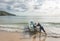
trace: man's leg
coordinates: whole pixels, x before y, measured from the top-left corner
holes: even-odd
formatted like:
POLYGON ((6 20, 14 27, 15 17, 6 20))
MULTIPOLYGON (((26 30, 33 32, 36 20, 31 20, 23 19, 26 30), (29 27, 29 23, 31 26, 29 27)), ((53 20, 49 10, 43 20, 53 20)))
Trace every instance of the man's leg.
POLYGON ((47 34, 43 27, 41 27, 41 31, 42 29, 46 36, 47 34))

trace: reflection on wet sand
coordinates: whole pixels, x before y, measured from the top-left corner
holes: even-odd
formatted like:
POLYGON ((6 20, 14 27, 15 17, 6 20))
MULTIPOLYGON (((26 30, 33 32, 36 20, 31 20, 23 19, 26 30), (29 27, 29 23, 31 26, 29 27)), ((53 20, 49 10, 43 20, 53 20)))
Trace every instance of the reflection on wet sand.
POLYGON ((26 40, 31 41, 46 41, 47 35, 43 34, 45 33, 39 34, 39 33, 32 36, 26 35, 27 36, 23 35, 21 36, 24 36, 19 39, 25 40, 28 41, 26 40))
POLYGON ((45 41, 47 37, 48 36, 41 36, 40 39, 40 41, 45 41))
POLYGON ((45 41, 47 37, 47 35, 44 35, 39 33, 37 34, 32 36, 32 41, 45 41), (35 37, 34 38, 34 36, 35 36, 35 37))

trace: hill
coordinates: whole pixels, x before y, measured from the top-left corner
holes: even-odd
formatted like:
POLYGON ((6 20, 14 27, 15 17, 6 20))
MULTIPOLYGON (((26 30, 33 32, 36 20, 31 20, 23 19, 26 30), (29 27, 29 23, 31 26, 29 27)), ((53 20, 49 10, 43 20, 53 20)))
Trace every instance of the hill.
POLYGON ((9 13, 5 11, 0 11, 0 16, 16 16, 16 15, 9 13))

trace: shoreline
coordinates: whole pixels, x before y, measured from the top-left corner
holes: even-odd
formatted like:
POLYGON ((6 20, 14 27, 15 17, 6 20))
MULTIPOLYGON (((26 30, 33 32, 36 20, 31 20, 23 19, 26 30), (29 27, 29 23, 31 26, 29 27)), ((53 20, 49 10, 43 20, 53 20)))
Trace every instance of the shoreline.
MULTIPOLYGON (((0 41, 32 41, 32 39, 30 38, 23 38, 25 37, 21 34, 23 33, 13 32, 0 31, 0 41)), ((53 41, 51 40, 56 41, 60 41, 60 38, 54 38, 45 36, 47 37, 43 36, 41 36, 41 41, 53 41)), ((38 38, 37 37, 37 39, 38 39, 38 38)))

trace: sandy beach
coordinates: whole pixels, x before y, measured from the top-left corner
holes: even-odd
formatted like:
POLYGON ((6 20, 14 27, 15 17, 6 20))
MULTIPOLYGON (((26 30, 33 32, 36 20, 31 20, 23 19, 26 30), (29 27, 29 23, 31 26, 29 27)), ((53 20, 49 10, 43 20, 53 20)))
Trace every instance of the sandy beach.
MULTIPOLYGON (((32 41, 32 39, 30 38, 24 38, 21 34, 21 33, 16 32, 12 32, 0 31, 0 41, 32 41)), ((41 40, 39 41, 60 41, 60 38, 55 38, 49 37, 45 36, 47 37, 41 37, 41 40)), ((38 40, 37 38, 36 41, 38 40)))

